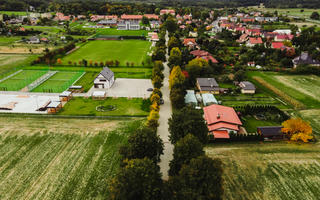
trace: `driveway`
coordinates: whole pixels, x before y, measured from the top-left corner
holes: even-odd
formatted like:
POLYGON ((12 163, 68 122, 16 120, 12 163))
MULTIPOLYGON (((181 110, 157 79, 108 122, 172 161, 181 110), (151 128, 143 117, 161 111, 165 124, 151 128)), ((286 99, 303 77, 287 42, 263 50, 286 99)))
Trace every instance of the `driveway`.
POLYGON ((106 91, 108 97, 118 97, 139 98, 148 98, 151 94, 152 93, 146 90, 149 88, 153 88, 152 83, 150 79, 131 79, 117 78, 114 83, 112 87, 109 89, 101 89, 93 88, 87 93, 90 97, 94 91, 106 91))

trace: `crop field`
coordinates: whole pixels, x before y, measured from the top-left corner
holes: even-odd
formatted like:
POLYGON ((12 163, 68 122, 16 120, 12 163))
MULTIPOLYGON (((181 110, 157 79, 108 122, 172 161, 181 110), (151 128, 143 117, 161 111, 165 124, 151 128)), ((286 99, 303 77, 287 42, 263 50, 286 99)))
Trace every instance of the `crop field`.
POLYGON ((21 37, 19 36, 14 36, 8 37, 4 36, 0 36, 0 46, 3 46, 10 45, 17 41, 21 40, 21 37))
MULTIPOLYGON (((117 172, 120 166, 119 146, 127 141, 127 135, 133 130, 137 128, 141 125, 141 121, 122 121, 115 125, 116 121, 98 120, 101 126, 111 125, 113 129, 108 131, 104 130, 93 134, 79 134, 75 133, 70 128, 68 133, 64 134, 57 132, 49 127, 44 128, 49 132, 39 133, 37 128, 31 133, 25 133, 20 129, 20 125, 15 127, 16 135, 12 134, 12 128, 10 134, 0 128, 0 150, 1 154, 0 161, 0 199, 108 199, 108 194, 107 187, 111 179, 117 172)), ((37 118, 32 120, 27 119, 32 125, 37 127, 45 126, 50 120, 44 121, 37 118), (38 120, 43 121, 40 126, 38 120)), ((24 125, 24 119, 9 117, 9 124, 16 123, 11 121, 16 120, 21 121, 24 125)), ((64 124, 69 120, 55 119, 58 124, 64 124)), ((82 126, 80 121, 70 119, 73 123, 82 126)), ((84 124, 89 125, 93 122, 86 123, 82 120, 84 124)), ((73 128, 75 126, 70 123, 73 128)), ((3 117, 0 117, 1 122, 3 117)))
POLYGON ((22 67, 30 64, 32 60, 33 60, 38 56, 36 55, 17 54, 0 54, 0 79, 4 78, 7 74, 17 70, 18 69, 22 67))
POLYGON ((114 99, 112 98, 108 98, 105 100, 94 100, 91 98, 86 98, 76 97, 71 99, 59 113, 59 115, 75 115, 86 116, 147 116, 149 111, 150 104, 144 104, 144 100, 140 98, 134 98, 130 99, 124 98, 118 98, 114 99), (112 110, 97 111, 97 106, 103 106, 105 107, 112 106, 116 109, 112 110))
POLYGON ((62 64, 68 64, 69 61, 73 62, 77 62, 81 61, 85 58, 89 63, 90 61, 99 63, 114 60, 112 61, 118 60, 122 66, 125 66, 128 61, 130 64, 133 62, 135 66, 142 66, 141 62, 146 62, 147 53, 149 50, 151 43, 147 41, 139 40, 125 40, 121 41, 91 41, 74 52, 66 56, 62 60, 62 64))
POLYGON ((255 9, 261 11, 273 13, 276 11, 277 11, 280 16, 280 14, 290 16, 294 16, 302 18, 307 18, 307 19, 311 17, 312 12, 320 12, 320 9, 316 9, 298 8, 289 8, 285 9, 275 8, 259 8, 255 6, 256 7, 247 7, 250 9, 255 9), (300 11, 303 10, 303 12, 300 11))
POLYGON ((22 70, 15 75, 1 82, 0 83, 0 90, 9 91, 19 91, 33 82, 42 76, 47 73, 47 71, 41 70, 22 70))
MULTIPOLYGON (((262 79, 275 87, 283 92, 291 98, 299 102, 308 108, 320 108, 320 101, 318 97, 320 96, 320 78, 317 76, 295 75, 282 75, 278 73, 272 73, 254 72, 250 72, 248 76, 252 78, 257 77, 262 78, 262 79)), ((262 86, 254 80, 251 81, 255 82, 258 86, 262 86)))
POLYGON ((207 155, 213 158, 220 158, 224 164, 224 187, 225 191, 224 196, 224 200, 302 200, 311 200, 318 199, 320 195, 320 160, 319 155, 320 151, 319 144, 298 144, 282 142, 267 142, 263 143, 244 143, 222 144, 216 144, 208 145, 205 149, 207 155))
POLYGON ((41 92, 58 93, 62 92, 69 88, 83 73, 84 72, 65 72, 59 71, 43 83, 41 84, 33 90, 31 91, 34 92, 41 92))
POLYGON ((314 134, 319 136, 320 134, 320 109, 311 109, 307 110, 303 110, 298 112, 298 116, 310 122, 313 129, 314 134))

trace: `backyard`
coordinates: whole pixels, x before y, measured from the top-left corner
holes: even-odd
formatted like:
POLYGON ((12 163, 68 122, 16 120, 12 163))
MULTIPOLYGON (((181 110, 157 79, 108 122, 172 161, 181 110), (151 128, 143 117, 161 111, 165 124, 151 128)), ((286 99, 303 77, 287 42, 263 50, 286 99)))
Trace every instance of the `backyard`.
POLYGON ((111 179, 117 172, 120 165, 119 146, 126 142, 128 134, 139 127, 143 121, 131 120, 122 121, 116 120, 101 120, 66 119, 28 118, 16 116, 6 117, 0 116, 0 124, 7 124, 4 126, 0 125, 0 181, 1 185, 0 190, 0 195, 1 199, 108 199, 107 187, 111 179))
POLYGON ((108 98, 105 100, 95 100, 91 98, 87 98, 75 97, 65 105, 65 107, 57 114, 62 115, 71 115, 78 116, 76 115, 85 116, 147 116, 149 111, 149 106, 151 105, 147 101, 140 98, 134 98, 130 99, 126 98, 108 98))
POLYGON ((319 173, 320 169, 319 158, 320 149, 319 143, 315 144, 298 144, 283 142, 260 142, 258 143, 245 143, 217 144, 208 145, 205 149, 207 156, 214 158, 220 158, 224 164, 224 199, 227 200, 299 200, 301 199, 308 200, 318 199, 320 195, 320 182, 319 173))
POLYGON ((99 64, 100 62, 113 61, 118 60, 123 67, 128 63, 131 65, 133 62, 134 66, 141 66, 142 62, 146 63, 147 53, 149 50, 151 43, 147 41, 141 40, 134 40, 112 41, 102 41, 96 40, 98 41, 91 41, 84 45, 74 52, 62 58, 62 63, 66 65, 71 61, 72 63, 81 61, 84 59, 88 61, 88 63, 93 62, 93 63, 97 62, 99 64))

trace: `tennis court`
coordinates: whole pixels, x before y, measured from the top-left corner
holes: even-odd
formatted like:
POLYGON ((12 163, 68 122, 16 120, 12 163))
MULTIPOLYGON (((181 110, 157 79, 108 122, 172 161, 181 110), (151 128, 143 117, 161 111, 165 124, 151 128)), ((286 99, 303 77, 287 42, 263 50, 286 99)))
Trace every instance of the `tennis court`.
POLYGON ((59 71, 43 83, 34 89, 32 92, 36 92, 53 93, 60 93, 68 89, 74 82, 78 80, 78 78, 85 72, 63 72, 59 71))
POLYGON ((9 78, 0 82, 0 90, 3 91, 19 91, 35 81, 48 72, 47 70, 23 70, 21 71, 9 78))

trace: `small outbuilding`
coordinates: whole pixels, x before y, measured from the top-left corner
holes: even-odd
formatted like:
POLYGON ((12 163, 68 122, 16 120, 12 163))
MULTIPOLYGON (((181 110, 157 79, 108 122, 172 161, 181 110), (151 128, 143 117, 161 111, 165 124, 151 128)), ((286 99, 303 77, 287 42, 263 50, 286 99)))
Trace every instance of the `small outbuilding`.
POLYGON ((200 91, 200 93, 209 93, 218 94, 220 93, 220 89, 218 84, 214 78, 197 78, 197 87, 200 91))
POLYGON ((256 90, 255 85, 248 81, 243 81, 239 83, 239 87, 241 88, 241 93, 244 94, 254 94, 256 90))
POLYGON ((106 97, 106 92, 104 91, 94 91, 92 95, 92 99, 96 99, 99 100, 107 98, 106 97))
POLYGON ((54 101, 50 103, 47 107, 47 113, 50 114, 54 114, 58 112, 59 112, 59 111, 62 107, 62 103, 59 101, 54 101))
POLYGON ((59 98, 61 102, 69 102, 67 101, 71 100, 72 96, 72 92, 68 91, 65 91, 59 95, 59 98))
POLYGON ((69 91, 73 93, 82 93, 84 91, 83 87, 79 85, 80 86, 70 86, 68 91, 69 91))
POLYGON ((206 94, 202 94, 202 98, 203 104, 204 106, 208 106, 214 104, 218 104, 218 102, 214 96, 213 94, 205 93, 206 94))
POLYGON ((197 97, 196 99, 195 91, 193 90, 187 90, 187 94, 185 96, 185 103, 188 105, 197 106, 198 104, 197 97))
POLYGON ((280 126, 265 126, 263 127, 257 127, 257 133, 261 135, 264 139, 280 140, 284 139, 284 135, 281 130, 284 127, 280 126))

